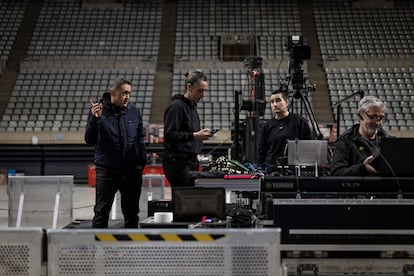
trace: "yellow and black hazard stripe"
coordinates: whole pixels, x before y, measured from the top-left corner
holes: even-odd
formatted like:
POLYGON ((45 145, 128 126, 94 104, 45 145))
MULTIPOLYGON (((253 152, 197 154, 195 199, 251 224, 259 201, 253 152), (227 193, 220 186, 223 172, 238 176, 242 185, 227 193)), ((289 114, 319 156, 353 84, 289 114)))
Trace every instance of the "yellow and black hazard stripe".
POLYGON ((169 242, 212 242, 225 237, 225 234, 213 234, 215 235, 205 233, 187 234, 174 234, 170 233, 156 234, 148 234, 138 233, 122 234, 100 233, 95 233, 95 241, 106 242, 118 242, 122 241, 135 242, 148 242, 152 241, 169 242))

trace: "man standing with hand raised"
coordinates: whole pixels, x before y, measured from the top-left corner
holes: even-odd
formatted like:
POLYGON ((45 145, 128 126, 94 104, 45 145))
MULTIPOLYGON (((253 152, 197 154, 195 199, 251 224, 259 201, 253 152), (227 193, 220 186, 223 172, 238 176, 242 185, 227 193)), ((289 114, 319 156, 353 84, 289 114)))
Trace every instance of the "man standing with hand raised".
POLYGON ((116 192, 119 190, 121 195, 121 207, 124 218, 125 228, 138 228, 139 201, 142 183, 142 174, 146 161, 146 149, 144 140, 145 132, 143 126, 141 110, 130 102, 131 88, 131 82, 125 79, 117 79, 111 87, 109 92, 104 93, 102 98, 97 104, 90 100, 91 108, 88 118, 85 135, 86 144, 95 146, 95 152, 94 163, 96 167, 96 198, 92 228, 107 228, 109 216, 116 192))

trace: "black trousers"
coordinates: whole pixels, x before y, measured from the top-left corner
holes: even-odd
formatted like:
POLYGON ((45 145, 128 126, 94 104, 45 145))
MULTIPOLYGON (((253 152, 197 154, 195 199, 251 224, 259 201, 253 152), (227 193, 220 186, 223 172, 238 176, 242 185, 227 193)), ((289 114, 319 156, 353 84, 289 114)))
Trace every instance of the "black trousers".
POLYGON ((95 188, 96 196, 94 211, 94 216, 92 222, 92 228, 107 228, 108 224, 109 216, 116 193, 119 189, 121 197, 121 208, 123 216, 124 216, 125 228, 138 228, 139 216, 138 218, 139 208, 139 201, 141 193, 142 181, 142 170, 138 170, 121 173, 117 172, 112 172, 106 169, 97 167, 96 170, 96 184, 95 188))
POLYGON ((163 168, 165 175, 170 183, 171 188, 182 187, 194 187, 195 178, 191 174, 192 171, 198 171, 199 163, 197 159, 197 155, 193 154, 178 154, 170 152, 165 152, 163 158, 163 168))

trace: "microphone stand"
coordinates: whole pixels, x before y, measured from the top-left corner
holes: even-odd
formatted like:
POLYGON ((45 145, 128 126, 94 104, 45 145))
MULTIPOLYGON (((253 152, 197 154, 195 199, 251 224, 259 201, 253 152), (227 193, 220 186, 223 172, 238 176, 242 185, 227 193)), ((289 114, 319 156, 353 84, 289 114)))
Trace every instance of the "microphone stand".
POLYGON ((340 135, 340 116, 341 104, 346 101, 355 96, 356 95, 360 95, 362 99, 364 96, 364 91, 362 90, 360 90, 340 100, 334 104, 334 108, 335 106, 337 110, 336 118, 337 130, 337 137, 341 136, 340 135))

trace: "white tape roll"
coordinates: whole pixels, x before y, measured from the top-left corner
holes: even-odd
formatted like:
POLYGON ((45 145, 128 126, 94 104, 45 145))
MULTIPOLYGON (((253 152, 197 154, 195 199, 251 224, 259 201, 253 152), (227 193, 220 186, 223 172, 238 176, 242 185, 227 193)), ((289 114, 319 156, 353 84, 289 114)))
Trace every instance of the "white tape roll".
POLYGON ((171 212, 155 212, 154 215, 154 222, 157 223, 171 223, 173 219, 173 213, 171 212))

